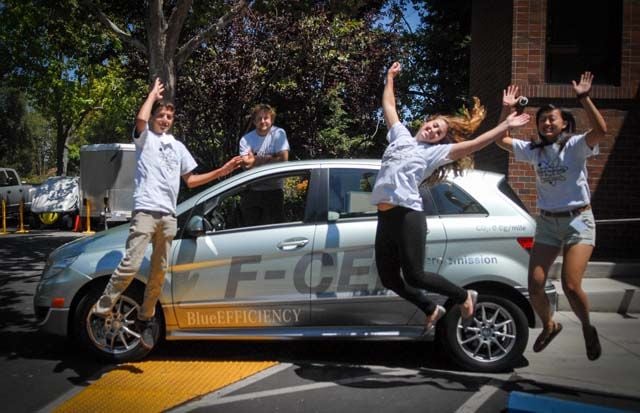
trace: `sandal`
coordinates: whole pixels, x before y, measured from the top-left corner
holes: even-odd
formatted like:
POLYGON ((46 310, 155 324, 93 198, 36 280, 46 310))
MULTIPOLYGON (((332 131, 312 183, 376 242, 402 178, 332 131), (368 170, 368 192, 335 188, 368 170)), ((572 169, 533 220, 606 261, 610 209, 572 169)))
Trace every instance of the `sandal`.
POLYGON ((563 327, 561 323, 556 322, 552 331, 550 332, 543 330, 537 338, 533 346, 533 351, 537 353, 543 351, 556 336, 562 331, 563 327))
POLYGON ((442 318, 446 313, 446 309, 442 306, 441 305, 437 305, 435 311, 427 318, 432 317, 431 320, 428 320, 425 327, 426 327, 426 333, 430 332, 435 326, 438 320, 442 318))
POLYGON ((594 361, 600 357, 602 352, 600 343, 597 331, 595 327, 590 326, 587 334, 583 329, 583 334, 585 338, 585 344, 587 357, 590 361, 594 361))

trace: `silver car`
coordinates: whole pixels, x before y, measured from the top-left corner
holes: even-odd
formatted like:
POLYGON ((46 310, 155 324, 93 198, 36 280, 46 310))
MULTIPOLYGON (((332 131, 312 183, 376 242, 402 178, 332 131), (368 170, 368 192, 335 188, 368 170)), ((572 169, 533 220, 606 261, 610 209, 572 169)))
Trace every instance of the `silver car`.
MULTIPOLYGON (((473 322, 462 325, 459 308, 436 294, 433 299, 449 308, 447 314, 438 324, 435 332, 425 333, 423 312, 382 286, 376 271, 373 246, 377 221, 376 210, 368 200, 381 163, 375 160, 311 160, 273 164, 246 171, 225 180, 178 205, 178 233, 170 253, 170 266, 156 311, 157 337, 171 340, 272 339, 424 340, 438 338, 455 363, 468 370, 489 372, 506 370, 519 361, 528 340, 528 329, 537 322, 527 298, 527 268, 535 224, 506 183, 503 175, 474 170, 429 188, 422 188, 428 227, 425 271, 439 273, 457 284, 481 292, 473 322), (284 223, 250 226, 244 225, 241 206, 244 193, 253 185, 266 180, 280 182, 284 189, 284 223)), ((112 318, 95 317, 91 309, 123 255, 128 229, 125 225, 64 245, 50 254, 34 299, 35 311, 43 331, 77 338, 83 345, 109 361, 125 362, 146 356, 134 324, 150 263, 146 258, 138 275, 116 305, 112 318)), ((550 283, 546 292, 555 305, 556 292, 550 283)))

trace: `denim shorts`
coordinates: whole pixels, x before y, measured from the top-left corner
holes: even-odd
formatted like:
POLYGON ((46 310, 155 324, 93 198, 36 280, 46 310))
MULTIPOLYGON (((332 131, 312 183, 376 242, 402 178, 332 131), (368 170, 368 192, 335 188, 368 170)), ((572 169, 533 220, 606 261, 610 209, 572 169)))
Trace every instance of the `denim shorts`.
POLYGON ((560 247, 564 245, 585 244, 595 246, 596 237, 595 222, 594 216, 592 210, 588 209, 573 217, 551 217, 542 215, 536 216, 536 225, 535 242, 560 247))

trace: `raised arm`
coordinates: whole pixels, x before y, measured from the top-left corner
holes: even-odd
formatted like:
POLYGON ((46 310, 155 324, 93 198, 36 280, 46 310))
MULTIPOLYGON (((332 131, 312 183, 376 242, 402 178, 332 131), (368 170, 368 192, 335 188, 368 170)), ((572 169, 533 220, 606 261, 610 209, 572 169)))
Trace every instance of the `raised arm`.
MULTIPOLYGON (((518 103, 518 86, 514 85, 509 85, 507 89, 503 91, 502 109, 500 114, 499 123, 504 121, 513 110, 518 103)), ((508 129, 500 138, 496 140, 496 144, 501 148, 510 152, 512 151, 512 138, 508 129)))
POLYGON ((394 90, 394 78, 399 74, 401 67, 399 62, 394 62, 388 70, 382 99, 382 104, 384 116, 387 128, 391 128, 395 123, 399 122, 399 119, 396 108, 396 102, 394 90))
POLYGON ((579 84, 572 80, 573 87, 578 99, 584 108, 590 123, 591 129, 586 136, 586 143, 592 148, 598 144, 605 136, 607 132, 607 126, 605 120, 595 106, 589 96, 594 76, 591 72, 584 72, 581 76, 579 84))
POLYGON ((156 78, 152 87, 145 101, 141 107, 136 117, 135 126, 136 133, 139 134, 143 132, 146 128, 151 115, 151 111, 154 103, 158 100, 163 99, 164 85, 161 83, 159 78, 156 78))
POLYGON ((507 118, 492 129, 471 140, 466 141, 453 144, 449 154, 449 159, 454 161, 466 156, 483 148, 497 139, 504 137, 506 132, 509 128, 515 128, 523 126, 529 121, 530 117, 527 113, 523 113, 519 115, 516 112, 512 112, 507 118))

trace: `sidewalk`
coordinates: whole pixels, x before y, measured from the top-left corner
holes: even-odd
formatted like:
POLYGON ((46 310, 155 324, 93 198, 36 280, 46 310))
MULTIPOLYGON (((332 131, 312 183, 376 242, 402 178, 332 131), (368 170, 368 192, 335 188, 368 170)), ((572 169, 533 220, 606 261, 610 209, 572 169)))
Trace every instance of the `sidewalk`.
MULTIPOLYGON (((589 263, 583 281, 583 288, 588 295, 592 312, 612 312, 622 314, 640 312, 640 261, 620 263, 612 262, 595 261, 589 263)), ((559 294, 558 311, 572 311, 562 289, 560 278, 562 260, 560 256, 550 270, 550 277, 559 294)))

